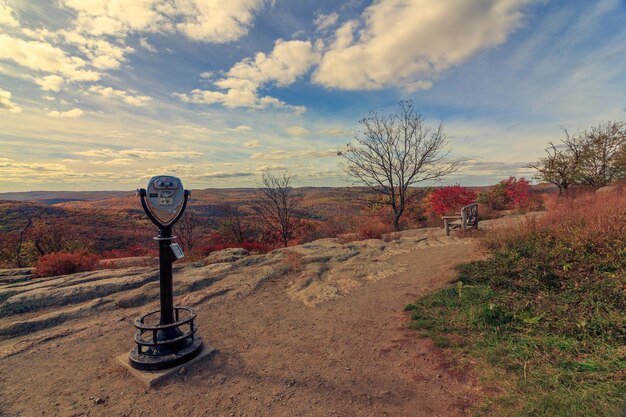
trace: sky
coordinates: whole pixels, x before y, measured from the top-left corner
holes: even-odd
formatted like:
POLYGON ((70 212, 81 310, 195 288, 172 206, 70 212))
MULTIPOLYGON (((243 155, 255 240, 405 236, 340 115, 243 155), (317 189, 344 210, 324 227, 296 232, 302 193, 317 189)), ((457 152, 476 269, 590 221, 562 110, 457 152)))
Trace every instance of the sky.
POLYGON ((560 141, 563 127, 575 132, 607 120, 626 119, 626 0, 378 0, 372 1, 226 0, 0 0, 0 176, 0 192, 43 190, 125 190, 143 187, 150 176, 166 173, 180 177, 187 188, 253 187, 263 171, 289 172, 297 186, 339 186, 353 184, 340 168, 337 153, 358 134, 359 121, 371 111, 395 112, 399 101, 411 99, 429 127, 442 123, 449 141, 450 157, 465 161, 462 169, 445 179, 444 184, 489 185, 511 175, 533 177, 526 165, 540 158, 548 140, 560 141))

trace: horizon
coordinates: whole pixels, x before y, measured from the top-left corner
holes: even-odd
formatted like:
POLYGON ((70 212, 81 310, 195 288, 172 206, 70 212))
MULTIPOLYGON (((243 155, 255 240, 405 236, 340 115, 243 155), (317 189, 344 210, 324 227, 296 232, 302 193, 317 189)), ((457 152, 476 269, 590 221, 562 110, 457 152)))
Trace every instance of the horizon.
POLYGON ((563 137, 561 126, 573 133, 604 121, 626 119, 626 72, 626 3, 618 0, 586 1, 513 0, 503 4, 496 0, 435 3, 424 0, 355 1, 340 5, 328 0, 318 2, 243 0, 225 5, 217 1, 199 2, 63 0, 59 2, 0 0, 0 172, 4 177, 0 192, 126 191, 144 186, 150 176, 163 173, 179 176, 190 190, 254 188, 263 170, 286 171, 293 175, 295 187, 351 187, 351 182, 338 166, 337 152, 356 134, 358 123, 371 110, 395 111, 400 100, 411 99, 430 127, 442 121, 453 158, 465 159, 465 166, 440 184, 485 187, 513 175, 531 180, 534 170, 524 167, 542 156, 549 140, 557 142, 563 137))

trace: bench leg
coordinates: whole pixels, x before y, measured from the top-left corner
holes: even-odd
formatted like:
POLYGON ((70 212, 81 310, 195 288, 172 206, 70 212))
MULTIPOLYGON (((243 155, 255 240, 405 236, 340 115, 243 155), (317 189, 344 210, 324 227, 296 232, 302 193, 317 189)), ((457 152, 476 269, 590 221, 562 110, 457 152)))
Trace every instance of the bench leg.
POLYGON ((445 227, 446 236, 450 236, 450 232, 449 223, 448 219, 444 219, 444 229, 445 227))

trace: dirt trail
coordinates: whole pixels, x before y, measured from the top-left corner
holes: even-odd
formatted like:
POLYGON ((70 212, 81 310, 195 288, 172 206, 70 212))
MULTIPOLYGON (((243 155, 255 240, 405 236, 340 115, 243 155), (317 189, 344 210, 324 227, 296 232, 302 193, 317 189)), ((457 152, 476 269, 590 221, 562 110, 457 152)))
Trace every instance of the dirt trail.
POLYGON ((0 416, 368 416, 464 416, 481 391, 472 377, 452 365, 446 353, 406 328, 408 315, 402 309, 417 297, 444 285, 454 277, 453 264, 479 256, 475 240, 446 238, 437 230, 436 245, 422 245, 411 251, 399 251, 384 258, 385 268, 395 272, 378 279, 369 279, 343 295, 309 306, 292 294, 300 276, 295 273, 263 279, 256 291, 222 300, 210 300, 197 305, 200 333, 219 353, 193 366, 186 374, 175 376, 153 389, 145 389, 112 359, 131 348, 133 331, 131 321, 139 310, 122 309, 95 311, 93 315, 38 336, 28 335, 0 343, 0 348, 9 344, 16 351, 0 360, 0 416))

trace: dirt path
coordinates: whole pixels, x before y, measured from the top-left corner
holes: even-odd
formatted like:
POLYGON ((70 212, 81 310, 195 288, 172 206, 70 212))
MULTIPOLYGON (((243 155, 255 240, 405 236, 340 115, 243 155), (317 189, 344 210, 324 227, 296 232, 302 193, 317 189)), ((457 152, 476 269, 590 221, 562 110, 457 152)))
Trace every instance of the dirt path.
POLYGON ((73 336, 49 340, 21 353, 0 360, 0 415, 13 416, 406 416, 463 416, 478 397, 479 388, 471 377, 451 365, 445 353, 406 328, 407 316, 402 309, 419 296, 442 286, 454 278, 453 263, 477 256, 475 241, 462 240, 445 246, 422 248, 412 253, 396 255, 388 260, 390 268, 400 264, 407 266, 405 271, 354 289, 349 295, 309 307, 287 295, 287 289, 294 276, 282 276, 266 282, 253 294, 225 302, 206 303, 198 306, 200 332, 203 338, 218 349, 217 354, 197 364, 184 375, 177 375, 151 390, 145 388, 113 361, 114 357, 130 349, 133 331, 128 312, 108 311, 74 325, 86 329, 73 336))

